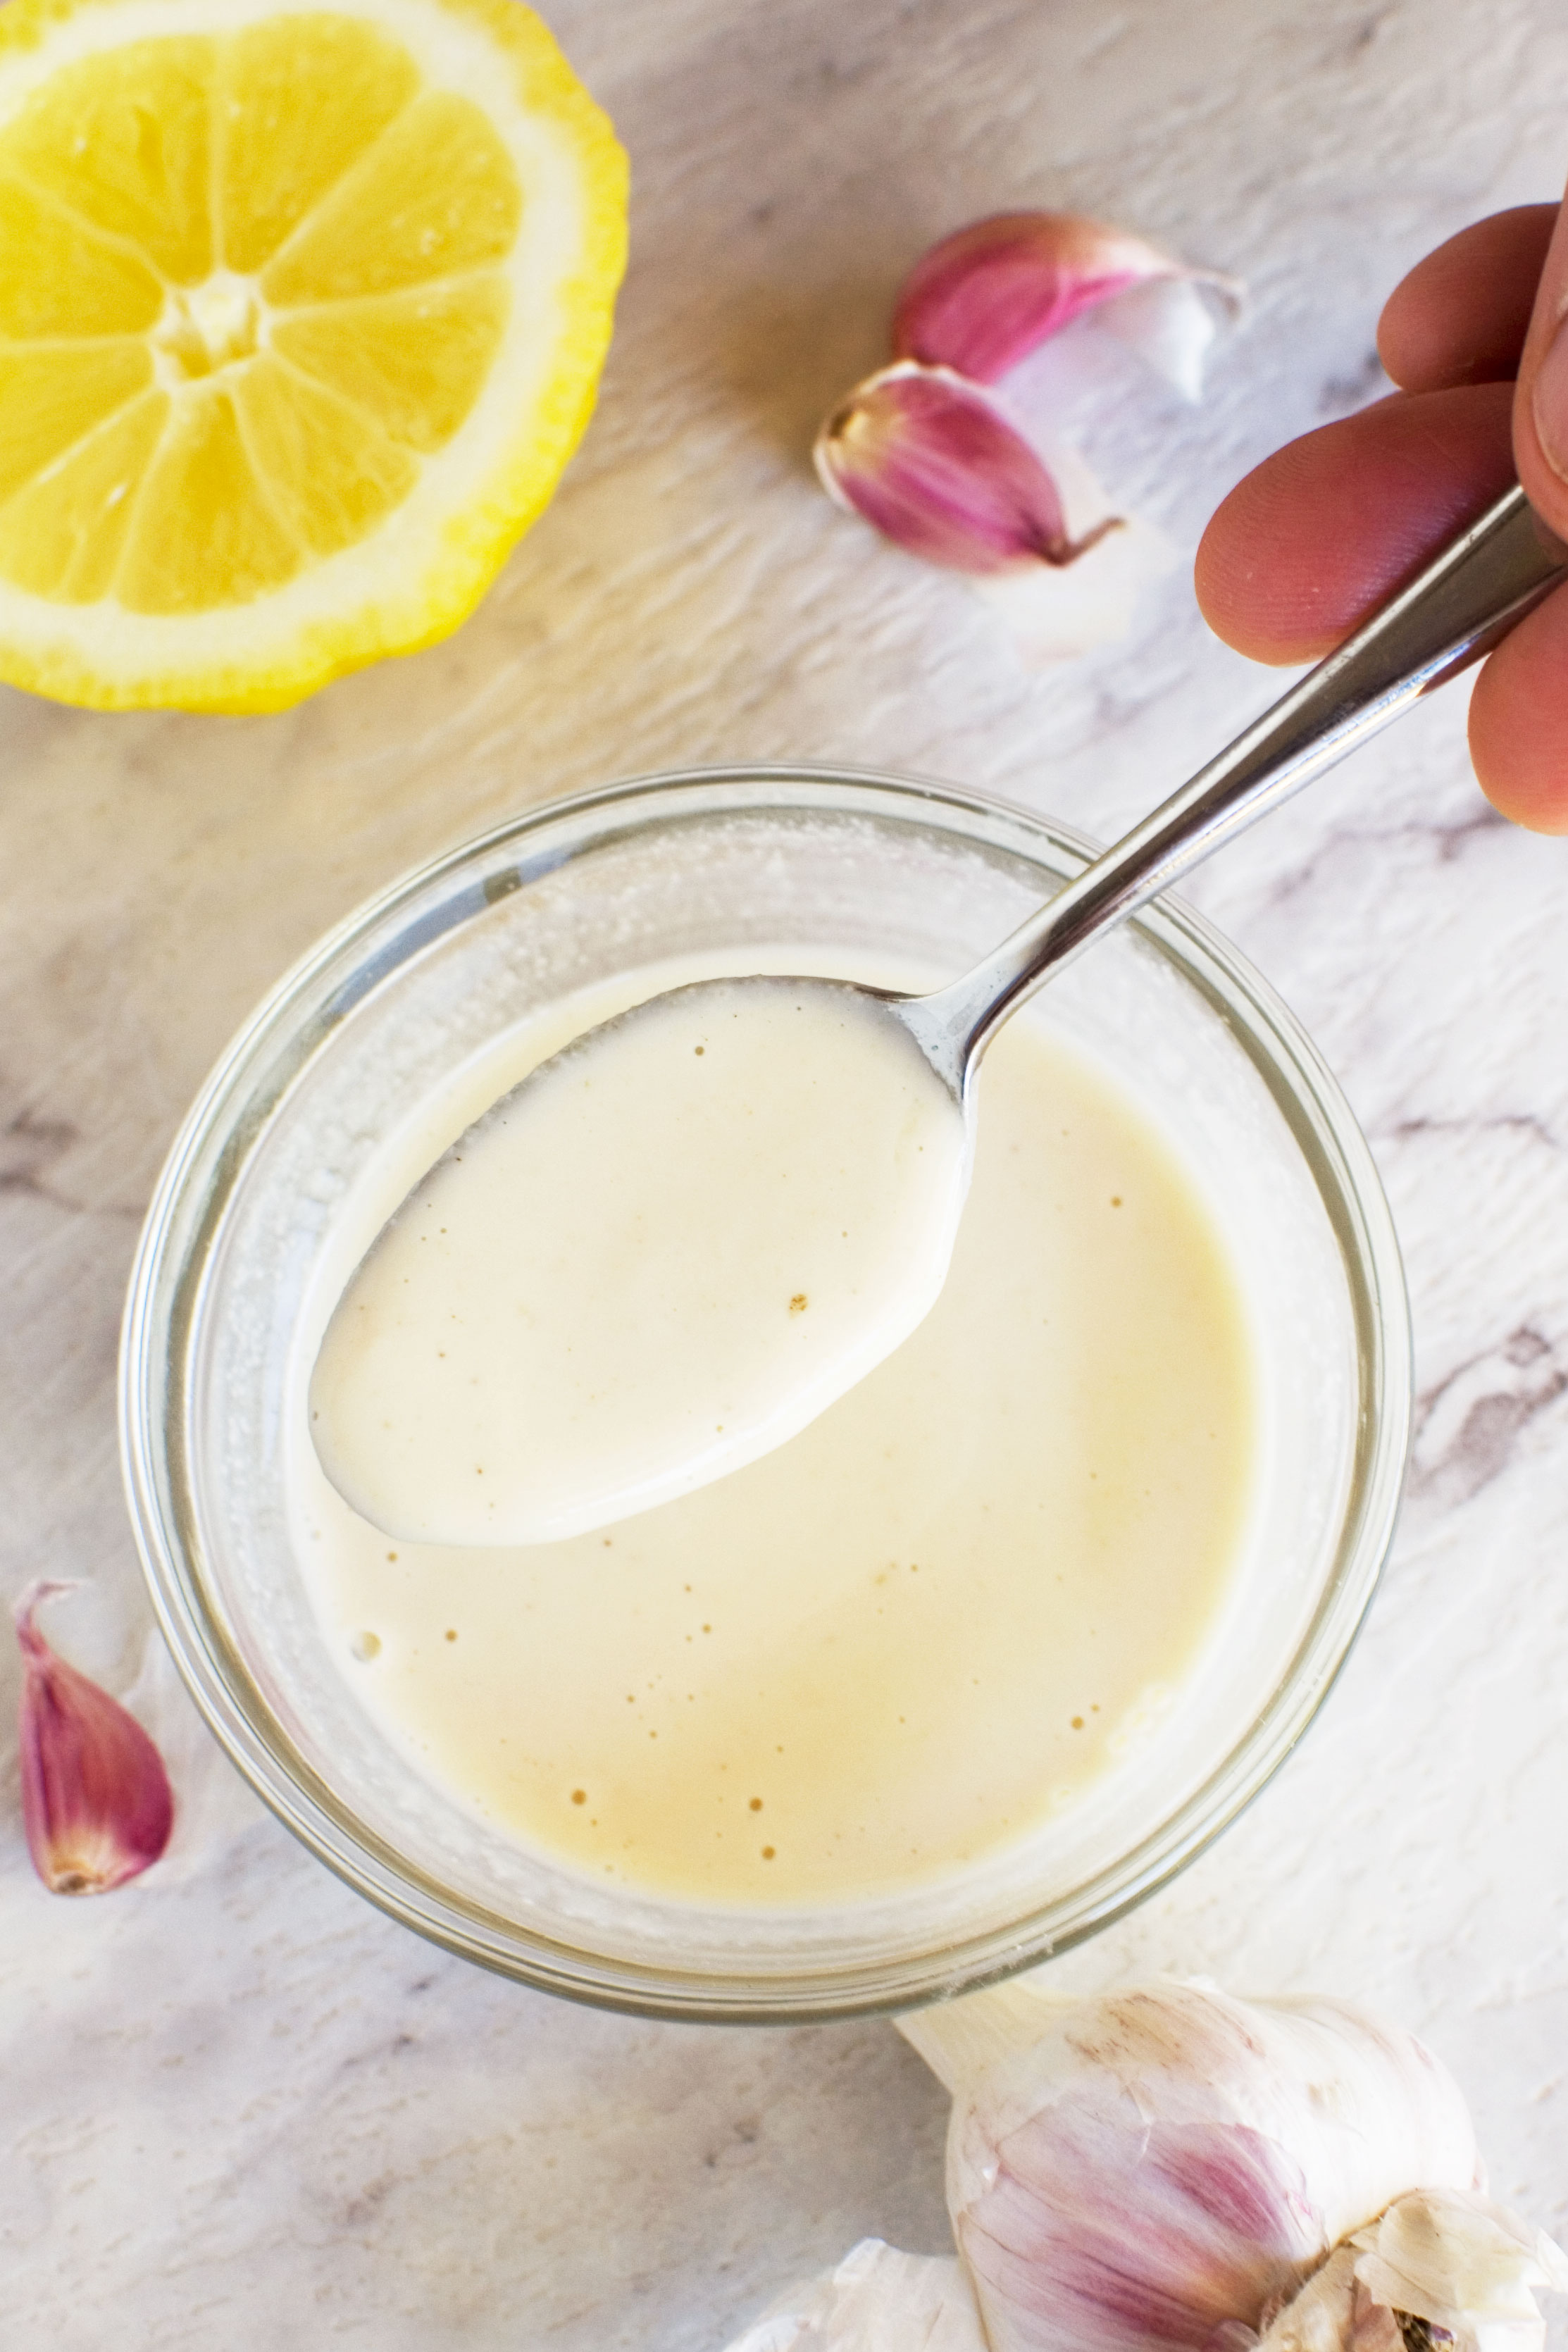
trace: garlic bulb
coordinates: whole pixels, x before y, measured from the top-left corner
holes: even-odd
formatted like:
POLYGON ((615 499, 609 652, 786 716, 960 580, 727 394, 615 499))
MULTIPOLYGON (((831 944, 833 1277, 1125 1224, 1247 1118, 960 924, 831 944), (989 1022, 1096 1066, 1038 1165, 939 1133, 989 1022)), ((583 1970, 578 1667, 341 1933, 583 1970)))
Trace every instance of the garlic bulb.
POLYGON ((1002 214, 979 221, 942 239, 916 264, 897 297, 892 332, 894 356, 955 369, 977 383, 994 383, 1071 321, 1089 312, 1194 401, 1201 392, 1205 361, 1220 320, 1237 315, 1243 297, 1238 282, 1220 273, 1189 268, 1144 239, 1090 219, 1065 213, 1036 211, 1002 214))
POLYGON ((1198 2352, 1261 2327, 1292 2299, 1333 2247, 1414 2189, 1472 2193, 1482 2179, 1472 2125, 1458 2085, 1415 2038, 1335 2000, 1247 2002, 1204 1985, 1163 1982, 1080 2003, 1052 1996, 1026 1981, 902 2021, 905 2032, 953 2092, 947 2190, 957 2242, 974 2285, 993 2352, 1198 2352))
POLYGON ((1552 2241, 1487 2200, 1468 2109, 1449 2074, 1415 2037, 1333 2000, 1244 2001, 1206 1984, 1165 1981, 1079 2001, 1026 1979, 900 2020, 900 2029, 953 2094, 946 2186, 960 2261, 921 2260, 867 2240, 829 2275, 781 2299, 731 2352, 1542 2352, 1544 2330, 1532 2289, 1568 2289, 1568 2261, 1552 2241))
POLYGON ((24 1826, 37 1874, 52 1892, 68 1895, 95 1894, 119 1886, 148 1868, 165 1851, 174 1823, 174 1798, 162 1759, 152 1739, 124 1707, 55 1653, 34 1624, 40 1602, 72 1587, 41 1580, 29 1587, 16 1605, 15 1620, 25 1671, 18 1727, 24 1826))

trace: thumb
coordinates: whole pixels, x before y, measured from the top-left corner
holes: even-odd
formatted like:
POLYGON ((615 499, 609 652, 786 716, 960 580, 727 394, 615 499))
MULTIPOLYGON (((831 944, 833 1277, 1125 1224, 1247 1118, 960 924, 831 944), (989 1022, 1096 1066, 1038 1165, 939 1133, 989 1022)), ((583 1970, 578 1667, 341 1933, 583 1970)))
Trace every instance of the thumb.
POLYGON ((1559 536, 1568 539, 1568 203, 1561 207, 1540 280, 1520 368, 1513 418, 1515 457, 1521 481, 1538 513, 1559 536))

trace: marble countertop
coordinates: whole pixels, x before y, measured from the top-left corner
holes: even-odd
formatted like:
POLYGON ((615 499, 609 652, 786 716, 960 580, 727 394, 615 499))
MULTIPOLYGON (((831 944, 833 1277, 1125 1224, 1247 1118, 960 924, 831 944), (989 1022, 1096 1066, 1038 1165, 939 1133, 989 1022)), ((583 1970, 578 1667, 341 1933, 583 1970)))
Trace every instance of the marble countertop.
MULTIPOLYGON (((122 1690, 137 1674, 150 1624, 119 1491, 113 1398, 116 1322, 138 1224, 163 1153, 203 1072, 254 999, 325 925, 404 867, 517 808, 616 775, 716 759, 807 757, 918 770, 1008 795, 1109 835, 1259 708, 1271 683, 1207 637, 1178 565, 1121 646, 1032 675, 963 583, 921 572, 829 508, 808 475, 809 436, 827 401, 879 360, 891 289, 932 236, 990 209, 1040 203, 1109 215, 1250 281, 1253 307, 1194 412, 1126 371, 1094 406, 1089 453, 1111 489, 1157 519, 1186 555, 1220 492, 1269 446, 1379 392, 1372 331, 1382 292, 1426 246, 1477 215, 1561 186, 1568 18, 1539 0, 557 0, 552 21, 632 151, 635 257, 599 415, 558 499, 475 618, 446 646, 341 682, 291 714, 247 720, 80 715, 6 691, 0 699, 0 1591, 44 1572, 94 1580, 51 1627, 81 1664, 122 1690)), ((0 1779, 0 2340, 16 2352, 372 2346, 379 2352, 713 2352, 776 2289, 872 2231, 915 2251, 943 2248, 942 2094, 887 2024, 762 2032, 655 2026, 561 2006, 443 1958, 340 1887, 223 1773, 173 1860, 138 1887, 92 1905, 47 1897, 28 1870, 10 1768, 0 1779)), ((1568 2218, 1568 847, 1508 830, 1469 780, 1455 688, 1205 871, 1192 894, 1262 966, 1327 1050, 1373 1141, 1408 1255, 1421 1398, 1403 1530, 1364 1634, 1321 1719, 1252 1811, 1173 1886, 1056 1969, 1067 1985, 1204 1969, 1242 1990, 1321 1990, 1378 2003, 1432 2040, 1470 2092, 1499 2196, 1559 2231, 1568 2218)), ((16 1670, 0 1659, 0 1725, 13 1719, 16 1670)))

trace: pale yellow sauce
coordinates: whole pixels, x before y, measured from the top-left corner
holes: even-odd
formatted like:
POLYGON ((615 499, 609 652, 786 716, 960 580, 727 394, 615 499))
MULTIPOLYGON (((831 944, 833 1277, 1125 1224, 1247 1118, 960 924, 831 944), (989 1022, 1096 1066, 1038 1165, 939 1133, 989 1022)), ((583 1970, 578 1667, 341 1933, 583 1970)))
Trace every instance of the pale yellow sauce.
MULTIPOLYGON (((742 1905, 837 1901, 931 1880, 1029 1832, 1092 1788, 1181 1696, 1223 1612, 1245 1547, 1259 1413, 1247 1317, 1221 1234, 1176 1153, 1135 1104, 1082 1057, 1024 1019, 1012 1022, 986 1057, 972 1187, 947 1284, 934 1309, 894 1354, 784 1446, 728 1477, 618 1526, 550 1546, 490 1550, 393 1542, 352 1511, 323 1478, 305 1435, 304 1365, 295 1398, 292 1488, 298 1547, 327 1640, 364 1703, 431 1776, 525 1844, 588 1874, 662 1895, 742 1905)), ((466 1122, 445 1105, 426 1160, 466 1122)), ((542 1026, 531 1047, 540 1056, 563 1041, 542 1026)), ((618 1006, 579 1007, 581 1027, 618 1006)), ((503 1084, 530 1065, 526 1040, 503 1084)))
POLYGON ((923 1318, 942 1287, 963 1202, 970 1157, 963 1112, 909 1034, 876 996, 820 979, 746 978, 689 985, 610 1021, 502 1096, 424 1176, 355 1273, 328 1327, 310 1386, 311 1436, 331 1484, 376 1527, 411 1540, 491 1545, 550 1542, 616 1523, 732 1472, 785 1442, 891 1352, 923 1318))

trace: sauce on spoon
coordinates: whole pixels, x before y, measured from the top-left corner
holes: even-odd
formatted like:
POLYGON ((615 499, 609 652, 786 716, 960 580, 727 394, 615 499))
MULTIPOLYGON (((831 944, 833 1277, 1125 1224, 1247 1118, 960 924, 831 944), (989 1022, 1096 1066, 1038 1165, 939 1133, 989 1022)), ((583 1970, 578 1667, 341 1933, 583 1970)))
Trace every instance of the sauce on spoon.
POLYGON ((637 1513, 730 1473, 786 1442, 899 1346, 933 1306, 945 1276, 970 1171, 963 1113, 907 1031, 871 992, 831 981, 705 982, 660 996, 594 1031, 503 1096, 431 1169, 362 1261, 328 1325, 310 1385, 311 1435, 327 1476, 359 1514, 391 1535, 430 1543, 496 1545, 556 1541, 637 1513))

